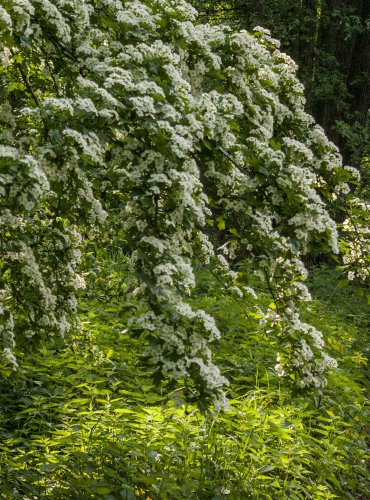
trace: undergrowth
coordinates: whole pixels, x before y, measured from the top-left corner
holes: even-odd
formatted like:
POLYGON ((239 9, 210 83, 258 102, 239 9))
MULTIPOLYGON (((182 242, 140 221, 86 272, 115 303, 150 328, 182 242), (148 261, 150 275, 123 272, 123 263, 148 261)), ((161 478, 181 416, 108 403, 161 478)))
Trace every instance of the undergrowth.
MULTIPOLYGON (((326 389, 318 392, 295 392, 281 385, 273 370, 275 355, 274 338, 260 330, 257 314, 247 314, 255 308, 253 303, 238 304, 226 296, 206 271, 200 270, 194 304, 213 313, 224 336, 214 347, 215 358, 230 382, 229 392, 230 412, 215 414, 202 412, 195 406, 175 407, 168 382, 153 382, 153 370, 142 357, 142 341, 131 337, 126 327, 128 318, 135 313, 137 305, 127 300, 122 254, 107 259, 94 260, 88 290, 80 302, 80 328, 62 342, 45 343, 36 352, 20 353, 21 371, 3 380, 0 398, 0 498, 111 499, 314 499, 365 499, 369 490, 368 407, 368 289, 346 282, 340 274, 329 268, 314 269, 310 284, 315 299, 305 313, 311 322, 323 331, 328 345, 339 364, 326 389)), ((267 305, 271 300, 261 284, 259 306, 267 305)))

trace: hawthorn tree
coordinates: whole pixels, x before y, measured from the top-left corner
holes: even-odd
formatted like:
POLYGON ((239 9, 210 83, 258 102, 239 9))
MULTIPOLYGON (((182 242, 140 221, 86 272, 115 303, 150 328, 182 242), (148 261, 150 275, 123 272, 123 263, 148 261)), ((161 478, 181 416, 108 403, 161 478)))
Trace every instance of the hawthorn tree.
POLYGON ((267 0, 191 0, 203 18, 215 22, 226 22, 240 28, 250 29, 259 24, 270 29, 273 36, 279 39, 282 47, 299 65, 299 77, 304 84, 308 107, 317 121, 339 147, 344 159, 359 169, 363 177, 369 179, 362 162, 363 157, 369 156, 370 144, 369 138, 370 116, 370 3, 366 0, 267 0))
POLYGON ((252 271, 267 280, 274 302, 261 321, 275 333, 278 344, 276 372, 301 387, 325 385, 325 374, 337 364, 325 351, 320 331, 300 320, 299 304, 311 299, 304 283, 307 273, 300 258, 315 245, 337 253, 337 228, 325 205, 339 193, 348 191, 347 183, 355 172, 342 166, 339 152, 304 109, 303 89, 296 76, 296 66, 266 30, 257 27, 253 33, 197 23, 195 9, 182 0, 3 0, 0 9, 0 78, 1 82, 0 149, 0 335, 4 365, 1 372, 8 377, 17 366, 16 350, 35 339, 64 334, 73 327, 76 310, 75 290, 85 285, 78 273, 82 238, 96 225, 105 224, 110 199, 119 191, 121 222, 130 251, 130 267, 135 297, 141 302, 141 314, 131 318, 129 327, 144 336, 148 344, 147 354, 163 375, 191 386, 195 396, 218 409, 225 407, 224 387, 228 382, 212 361, 210 343, 222 335, 211 315, 191 307, 188 300, 195 285, 193 266, 195 257, 213 270, 229 293, 241 299, 246 294, 256 295, 232 269, 233 258, 241 255, 252 271), (211 242, 207 228, 216 218, 225 243, 219 248, 211 242), (104 178, 104 207, 98 189, 104 178))

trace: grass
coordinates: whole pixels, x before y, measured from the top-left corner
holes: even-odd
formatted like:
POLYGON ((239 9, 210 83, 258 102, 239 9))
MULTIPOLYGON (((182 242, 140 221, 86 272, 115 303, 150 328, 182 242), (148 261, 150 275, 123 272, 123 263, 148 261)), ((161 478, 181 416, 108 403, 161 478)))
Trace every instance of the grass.
MULTIPOLYGON (((315 269, 310 285, 315 298, 307 318, 323 331, 332 352, 339 361, 339 368, 330 378, 328 388, 318 392, 295 393, 283 386, 270 368, 274 363, 274 341, 259 330, 258 321, 247 318, 233 301, 222 295, 210 276, 200 272, 199 285, 193 299, 195 304, 213 313, 225 336, 214 348, 218 364, 230 380, 230 412, 215 415, 203 414, 195 406, 176 408, 168 397, 168 383, 154 384, 151 369, 140 356, 142 349, 141 340, 129 337, 125 328, 128 319, 135 309, 135 303, 127 303, 121 256, 98 263, 88 292, 80 304, 81 324, 79 330, 63 342, 45 343, 37 352, 22 354, 22 371, 2 384, 0 412, 0 498, 45 499, 182 499, 365 499, 370 490, 368 437, 369 433, 368 372, 367 289, 344 281, 342 276, 329 268, 315 269)), ((261 290, 260 302, 268 304, 270 298, 261 290)))

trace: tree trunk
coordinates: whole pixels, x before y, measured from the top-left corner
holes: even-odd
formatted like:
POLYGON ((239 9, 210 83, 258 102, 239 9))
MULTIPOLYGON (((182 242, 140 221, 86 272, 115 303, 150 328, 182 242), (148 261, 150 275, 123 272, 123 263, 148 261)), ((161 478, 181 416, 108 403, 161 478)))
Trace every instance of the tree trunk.
POLYGON ((320 22, 316 53, 315 70, 313 90, 313 99, 315 103, 313 110, 316 119, 325 129, 330 138, 340 147, 344 146, 344 140, 334 128, 335 122, 341 120, 347 122, 353 122, 358 111, 364 121, 369 104, 370 32, 366 25, 366 20, 369 16, 370 4, 369 0, 322 0, 320 22))
POLYGON ((370 0, 361 0, 358 11, 361 17, 362 31, 357 34, 348 75, 348 83, 352 96, 352 105, 355 111, 358 112, 358 117, 361 123, 365 122, 367 113, 370 107, 370 0))

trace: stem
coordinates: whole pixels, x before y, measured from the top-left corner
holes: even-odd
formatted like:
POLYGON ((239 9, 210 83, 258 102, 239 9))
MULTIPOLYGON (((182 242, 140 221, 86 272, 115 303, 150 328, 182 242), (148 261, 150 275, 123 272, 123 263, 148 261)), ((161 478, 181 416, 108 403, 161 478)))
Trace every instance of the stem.
MULTIPOLYGON (((21 76, 23 82, 27 90, 32 97, 37 107, 40 107, 39 101, 31 86, 29 82, 26 74, 23 70, 20 63, 16 63, 17 68, 21 76)), ((14 50, 10 48, 10 51, 13 57, 15 56, 14 50)))
MULTIPOLYGON (((25 87, 31 96, 35 103, 38 108, 41 109, 40 107, 40 103, 28 80, 27 75, 23 70, 21 64, 17 63, 16 62, 16 66, 20 74, 25 87)), ((44 138, 46 138, 49 136, 48 129, 45 119, 41 116, 41 119, 43 123, 44 127, 44 138)), ((10 49, 10 51, 13 57, 15 56, 14 50, 10 49)))

